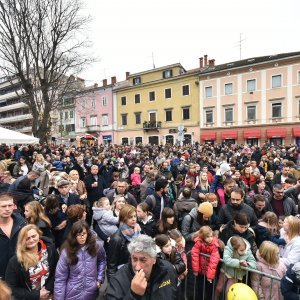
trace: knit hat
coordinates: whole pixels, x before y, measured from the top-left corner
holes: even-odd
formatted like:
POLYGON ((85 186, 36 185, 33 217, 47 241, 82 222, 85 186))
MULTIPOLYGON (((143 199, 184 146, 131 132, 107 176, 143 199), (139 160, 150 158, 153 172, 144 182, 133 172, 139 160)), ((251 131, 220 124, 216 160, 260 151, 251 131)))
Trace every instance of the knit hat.
POLYGON ((201 203, 198 207, 198 211, 207 217, 211 217, 213 214, 213 207, 211 203, 209 202, 205 202, 201 203))
POLYGON ((228 171, 230 171, 230 165, 227 163, 222 163, 220 166, 220 174, 223 175, 228 171))

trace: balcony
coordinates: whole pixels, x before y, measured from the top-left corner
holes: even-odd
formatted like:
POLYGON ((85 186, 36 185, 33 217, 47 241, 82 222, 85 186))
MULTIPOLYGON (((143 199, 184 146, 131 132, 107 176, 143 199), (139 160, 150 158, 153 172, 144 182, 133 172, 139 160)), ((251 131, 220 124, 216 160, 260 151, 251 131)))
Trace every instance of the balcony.
POLYGON ((146 131, 154 130, 159 131, 159 130, 161 127, 161 121, 155 122, 148 121, 144 121, 143 124, 143 129, 146 131))
POLYGON ((2 118, 0 120, 0 124, 13 123, 25 120, 29 120, 33 118, 31 114, 24 114, 22 115, 14 116, 2 118))
POLYGON ((91 125, 86 127, 86 132, 89 133, 96 132, 100 132, 100 125, 91 125))

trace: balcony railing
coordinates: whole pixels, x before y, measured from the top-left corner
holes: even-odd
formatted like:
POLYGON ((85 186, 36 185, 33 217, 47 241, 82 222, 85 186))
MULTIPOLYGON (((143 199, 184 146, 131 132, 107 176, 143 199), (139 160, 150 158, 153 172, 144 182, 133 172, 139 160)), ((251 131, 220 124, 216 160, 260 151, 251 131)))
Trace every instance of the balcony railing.
POLYGON ((90 132, 100 132, 100 125, 91 125, 86 127, 86 131, 89 133, 90 132))
POLYGON ((143 129, 146 131, 153 130, 157 130, 158 132, 161 127, 161 121, 155 122, 148 121, 144 121, 143 124, 143 129))

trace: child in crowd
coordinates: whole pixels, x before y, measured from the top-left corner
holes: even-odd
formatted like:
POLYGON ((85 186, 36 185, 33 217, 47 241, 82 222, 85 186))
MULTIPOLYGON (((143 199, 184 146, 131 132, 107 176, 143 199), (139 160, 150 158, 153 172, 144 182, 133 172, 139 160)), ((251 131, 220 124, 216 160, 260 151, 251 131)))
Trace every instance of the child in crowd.
POLYGON ((156 223, 152 216, 152 215, 146 202, 143 202, 137 205, 137 216, 138 220, 137 222, 140 226, 142 235, 143 234, 145 234, 154 238, 156 234, 156 223))
POLYGON ((202 295, 201 291, 202 291, 205 284, 205 299, 212 299, 212 282, 215 278, 218 264, 220 260, 219 248, 220 246, 219 240, 214 236, 213 231, 209 226, 202 226, 199 231, 195 235, 195 239, 194 237, 195 244, 192 249, 191 254, 192 264, 192 268, 194 276, 198 277, 196 291, 196 298, 199 299, 202 295), (209 257, 203 256, 205 255, 209 255, 209 257))
POLYGON ((105 235, 109 237, 115 233, 118 229, 119 218, 114 216, 112 211, 111 208, 109 199, 105 197, 103 197, 94 203, 94 207, 92 208, 93 212, 93 219, 97 222, 100 229, 105 235))
MULTIPOLYGON (((279 256, 279 247, 275 244, 269 241, 264 241, 261 245, 256 255, 257 261, 257 267, 258 271, 274 276, 282 278, 285 274, 287 269, 283 262, 281 260, 279 256)), ((259 299, 264 299, 281 300, 282 296, 280 290, 280 282, 276 280, 273 280, 272 283, 270 278, 260 275, 256 273, 251 273, 251 282, 253 290, 255 291, 259 299), (269 288, 272 284, 272 289, 269 288)))
POLYGON ((267 240, 271 241, 279 246, 284 246, 286 243, 285 239, 281 238, 280 239, 279 228, 279 221, 277 215, 274 213, 269 211, 264 214, 264 215, 262 219, 258 224, 256 228, 256 241, 258 248, 262 243, 263 241, 267 241, 267 240))
POLYGON ((165 207, 162 212, 161 217, 157 224, 157 229, 158 233, 163 234, 167 234, 169 230, 176 229, 177 227, 177 222, 175 218, 175 213, 173 209, 171 208, 165 207))
POLYGON ((221 295, 223 288, 225 288, 227 293, 231 285, 242 279, 246 275, 246 271, 240 268, 241 266, 256 269, 256 261, 251 251, 251 248, 249 242, 241 237, 237 236, 233 236, 228 240, 227 244, 224 249, 223 262, 218 282, 216 288, 215 299, 218 299, 219 295, 221 295))
POLYGON ((135 167, 134 169, 134 173, 132 173, 130 178, 131 180, 132 186, 140 186, 141 184, 141 178, 140 169, 139 167, 135 167))

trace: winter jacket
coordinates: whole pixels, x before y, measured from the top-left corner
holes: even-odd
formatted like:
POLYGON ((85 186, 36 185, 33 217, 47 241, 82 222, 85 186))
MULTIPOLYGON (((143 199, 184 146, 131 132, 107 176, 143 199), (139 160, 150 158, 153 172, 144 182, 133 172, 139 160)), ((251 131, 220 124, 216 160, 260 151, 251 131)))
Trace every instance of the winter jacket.
POLYGON ((198 205, 195 199, 191 197, 192 198, 187 198, 181 197, 183 198, 179 198, 174 204, 173 209, 175 213, 176 219, 181 223, 185 215, 187 215, 193 208, 198 207, 198 205))
POLYGON ((219 239, 223 241, 225 245, 226 245, 229 239, 233 236, 239 236, 248 241, 250 245, 253 255, 255 255, 257 251, 257 246, 255 240, 254 231, 251 229, 246 230, 244 233, 241 233, 235 230, 234 227, 234 221, 231 221, 226 224, 226 225, 223 229, 223 230, 219 232, 219 239))
POLYGON ((65 250, 62 250, 56 269, 55 277, 54 300, 95 300, 98 295, 97 281, 104 282, 106 265, 106 256, 105 251, 100 242, 96 241, 98 249, 96 256, 92 257, 88 252, 88 247, 84 248, 79 247, 77 255, 79 261, 75 264, 71 264, 65 250))
POLYGON ((141 177, 140 173, 132 173, 130 177, 132 185, 135 186, 140 186, 141 184, 141 177))
POLYGON ((182 222, 182 226, 181 230, 182 234, 186 241, 187 242, 193 242, 193 237, 195 233, 199 230, 201 226, 198 222, 197 218, 198 214, 197 212, 197 208, 193 208, 189 214, 185 216, 182 222))
POLYGON ((57 170, 58 171, 64 171, 64 169, 66 165, 66 163, 63 163, 65 162, 58 160, 56 160, 52 162, 53 168, 54 166, 57 170))
MULTIPOLYGON (((130 192, 126 192, 125 195, 123 195, 127 203, 128 204, 133 205, 131 206, 137 207, 137 202, 134 196, 130 192)), ((106 197, 109 199, 111 204, 112 204, 114 199, 118 194, 116 189, 113 189, 113 190, 108 193, 107 193, 106 197)))
POLYGON ((208 192, 212 193, 216 192, 219 189, 224 189, 224 187, 222 177, 220 174, 216 174, 213 178, 213 181, 210 187, 210 191, 208 192))
POLYGON ((262 222, 261 222, 257 225, 256 230, 256 243, 259 248, 263 241, 271 241, 279 246, 283 246, 287 243, 286 242, 282 237, 281 239, 279 234, 275 234, 269 231, 267 227, 267 225, 262 222))
MULTIPOLYGON (((272 280, 272 290, 270 289, 271 283, 271 279, 253 272, 251 275, 251 282, 253 290, 255 291, 257 295, 259 300, 266 300, 270 299, 275 300, 284 300, 280 290, 280 281, 276 280, 272 280)), ((257 261, 257 270, 264 273, 281 278, 285 275, 286 271, 286 267, 280 259, 276 266, 270 266, 260 255, 258 250, 256 255, 257 261)))
POLYGON ((156 222, 153 218, 152 215, 149 215, 147 221, 145 222, 141 220, 138 220, 137 224, 138 223, 141 229, 141 234, 145 234, 154 238, 157 232, 156 226, 156 222))
POLYGON ((258 221, 253 209, 248 205, 244 203, 241 203, 238 207, 232 206, 231 201, 229 201, 226 205, 221 207, 219 211, 219 217, 218 215, 217 225, 220 226, 223 224, 227 224, 229 221, 233 220, 236 214, 239 213, 244 213, 248 215, 250 222, 250 226, 254 228, 258 223, 258 221))
MULTIPOLYGON (((11 258, 7 267, 6 273, 5 280, 12 290, 12 295, 15 300, 40 300, 40 290, 32 290, 30 280, 29 271, 25 269, 22 265, 18 260, 16 255, 11 258)), ((45 289, 52 293, 54 288, 54 278, 56 265, 59 257, 56 249, 54 245, 50 239, 44 238, 42 236, 42 239, 45 243, 47 247, 48 259, 49 275, 45 282, 45 289)))
POLYGON ((241 281, 246 274, 246 270, 240 269, 240 261, 244 260, 248 263, 248 267, 251 268, 256 269, 256 261, 251 251, 249 242, 248 241, 244 239, 244 240, 246 244, 246 250, 244 255, 240 256, 236 255, 234 250, 230 243, 231 237, 228 241, 227 245, 225 247, 223 257, 223 263, 222 268, 225 273, 226 277, 231 278, 236 278, 241 281))
POLYGON ((13 212, 12 216, 13 220, 13 226, 11 232, 10 238, 8 238, 6 234, 5 235, 1 228, 0 231, 0 277, 5 278, 5 270, 6 272, 7 265, 11 257, 15 255, 16 248, 19 231, 26 225, 26 223, 25 219, 20 216, 19 214, 14 214, 13 212))
POLYGON ((205 275, 208 279, 213 280, 215 277, 218 264, 220 260, 219 247, 219 241, 215 236, 210 244, 205 243, 199 236, 195 240, 195 244, 191 251, 192 267, 193 272, 200 273, 201 275, 205 275), (199 254, 206 254, 210 256, 209 258, 205 257, 199 254))
POLYGON ((87 197, 90 203, 93 204, 93 202, 98 200, 102 197, 104 196, 103 191, 106 187, 103 180, 102 176, 98 175, 97 177, 97 181, 95 178, 92 174, 88 174, 84 179, 84 181, 87 191, 87 197), (99 184, 95 187, 91 186, 96 182, 99 184))
POLYGON ((289 265, 289 266, 285 275, 282 279, 280 284, 281 292, 283 296, 284 300, 299 300, 300 298, 300 294, 298 293, 299 287, 300 289, 300 284, 299 280, 296 279, 296 275, 294 271, 292 269, 294 265, 294 264, 289 265))
MULTIPOLYGON (((154 193, 153 195, 147 196, 145 201, 147 204, 149 208, 149 209, 153 215, 153 217, 155 220, 159 220, 160 219, 161 205, 161 198, 158 194, 154 193)), ((171 205, 170 200, 168 195, 164 195, 163 198, 164 204, 164 208, 172 206, 171 205)))
MULTIPOLYGON (((283 247, 280 247, 280 254, 284 263, 287 267, 291 264, 293 264, 300 261, 300 236, 296 236, 291 240, 283 247)), ((281 237, 283 237, 283 234, 282 234, 284 231, 282 228, 281 233, 281 237)))
POLYGON ((119 219, 118 217, 114 217, 113 212, 109 210, 109 211, 103 208, 98 208, 94 207, 92 208, 93 212, 93 219, 98 222, 99 227, 104 233, 105 234, 110 237, 113 234, 118 230, 118 228, 117 224, 119 223, 119 219))
MULTIPOLYGON (((284 215, 287 216, 291 215, 295 216, 297 213, 297 208, 295 203, 293 199, 284 195, 283 200, 284 215)), ((276 200, 272 199, 270 203, 273 211, 273 202, 279 200, 276 200)))
POLYGON ((109 300, 152 300, 165 299, 167 300, 176 299, 177 289, 177 276, 176 272, 174 268, 168 261, 162 260, 158 258, 153 266, 151 275, 147 287, 145 294, 142 296, 135 294, 131 289, 131 281, 135 275, 131 263, 124 265, 109 281, 106 299, 109 300))

